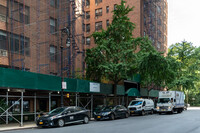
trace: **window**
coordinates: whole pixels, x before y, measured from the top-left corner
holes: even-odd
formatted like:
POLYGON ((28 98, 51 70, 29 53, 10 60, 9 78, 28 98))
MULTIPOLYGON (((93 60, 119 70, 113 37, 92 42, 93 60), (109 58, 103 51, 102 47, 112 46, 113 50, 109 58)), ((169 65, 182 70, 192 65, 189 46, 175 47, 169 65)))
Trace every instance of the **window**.
POLYGON ((90 5, 90 0, 86 0, 86 6, 89 7, 90 5))
POLYGON ((85 32, 85 24, 83 22, 82 27, 83 32, 85 32))
POLYGON ((58 5, 57 0, 50 0, 50 5, 53 7, 57 7, 58 5))
POLYGON ((157 42, 157 48, 159 48, 160 50, 161 44, 160 42, 159 42, 157 42))
POLYGON ((102 16, 102 8, 98 8, 100 9, 96 9, 95 12, 95 17, 99 18, 97 17, 102 16))
POLYGON ((82 44, 85 44, 85 38, 86 37, 82 36, 82 44))
POLYGON ((10 112, 14 112, 19 113, 20 111, 20 101, 9 100, 8 104, 10 108, 10 106, 12 106, 9 111, 10 112))
POLYGON ((23 108, 24 112, 29 112, 30 110, 30 101, 23 101, 23 108))
POLYGON ((7 50, 6 47, 6 42, 7 38, 6 40, 7 36, 6 32, 2 31, 0 31, 0 49, 7 50))
POLYGON ((117 4, 114 5, 114 10, 116 10, 117 6, 117 4))
POLYGON ((164 43, 166 40, 166 36, 164 34, 164 43))
POLYGON ((52 110, 56 108, 57 108, 58 104, 57 106, 57 101, 56 100, 52 100, 51 103, 51 108, 52 110))
POLYGON ((144 36, 146 36, 146 32, 144 30, 144 36))
POLYGON ((161 25, 161 20, 162 19, 158 18, 158 25, 161 25))
POLYGON ((50 18, 50 33, 52 34, 56 32, 57 30, 57 20, 52 18, 50 18))
POLYGON ((90 37, 87 37, 86 40, 86 45, 90 45, 91 41, 90 37))
POLYGON ((101 1, 103 0, 95 0, 95 4, 97 5, 103 2, 101 1))
POLYGON ((89 20, 90 18, 90 12, 88 12, 90 11, 86 12, 86 19, 89 20))
POLYGON ((0 5, 0 21, 6 22, 6 18, 7 14, 6 16, 7 8, 2 5, 0 5))
POLYGON ((25 40, 24 44, 25 42, 24 46, 25 50, 24 48, 25 54, 26 56, 30 56, 30 39, 29 38, 25 38, 25 40))
POLYGON ((10 11, 10 16, 13 16, 12 19, 21 23, 28 24, 30 23, 30 7, 27 6, 23 4, 16 1, 12 2, 12 7, 9 8, 13 10, 10 11))
POLYGON ((86 27, 86 32, 89 33, 90 31, 90 24, 87 24, 86 27))
POLYGON ((106 23, 107 27, 110 25, 109 20, 106 20, 106 23))
POLYGON ((20 22, 22 23, 29 24, 30 22, 30 14, 29 11, 30 13, 30 8, 27 6, 22 5, 24 4, 20 4, 19 7, 19 12, 20 22))
POLYGON ((102 28, 102 21, 98 22, 96 22, 95 25, 95 31, 101 30, 102 28))
POLYGON ((158 32, 158 37, 161 37, 161 31, 160 30, 156 31, 158 32))
POLYGON ((144 25, 146 25, 146 17, 144 17, 144 25))
POLYGON ((161 10, 159 6, 157 6, 157 12, 160 13, 161 13, 161 10))
POLYGON ((107 6, 106 9, 106 13, 109 13, 109 6, 107 6))
POLYGON ((56 50, 57 52, 57 47, 53 45, 51 45, 50 48, 50 60, 53 61, 57 61, 57 53, 56 50))

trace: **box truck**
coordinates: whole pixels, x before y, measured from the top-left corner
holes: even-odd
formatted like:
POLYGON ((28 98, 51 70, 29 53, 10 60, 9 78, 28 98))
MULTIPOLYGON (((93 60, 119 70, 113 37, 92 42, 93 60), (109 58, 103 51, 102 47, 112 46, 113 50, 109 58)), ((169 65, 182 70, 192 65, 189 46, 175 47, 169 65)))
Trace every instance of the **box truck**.
POLYGON ((183 92, 179 91, 160 91, 159 94, 157 106, 157 111, 159 114, 164 113, 171 113, 173 114, 174 112, 181 113, 184 109, 184 102, 185 96, 183 92))

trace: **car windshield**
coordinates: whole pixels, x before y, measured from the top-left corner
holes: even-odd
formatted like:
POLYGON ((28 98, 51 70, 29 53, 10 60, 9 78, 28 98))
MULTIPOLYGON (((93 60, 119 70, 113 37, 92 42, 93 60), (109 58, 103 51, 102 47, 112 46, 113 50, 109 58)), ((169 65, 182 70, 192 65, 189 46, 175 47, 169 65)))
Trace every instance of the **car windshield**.
POLYGON ((65 109, 66 108, 57 108, 55 109, 50 112, 49 111, 49 115, 62 113, 65 109))
POLYGON ((158 101, 158 103, 167 103, 171 100, 168 98, 159 98, 158 101))
POLYGON ((142 101, 132 101, 130 105, 142 105, 142 101))
POLYGON ((102 111, 112 111, 110 110, 114 109, 115 106, 107 106, 103 108, 102 111))

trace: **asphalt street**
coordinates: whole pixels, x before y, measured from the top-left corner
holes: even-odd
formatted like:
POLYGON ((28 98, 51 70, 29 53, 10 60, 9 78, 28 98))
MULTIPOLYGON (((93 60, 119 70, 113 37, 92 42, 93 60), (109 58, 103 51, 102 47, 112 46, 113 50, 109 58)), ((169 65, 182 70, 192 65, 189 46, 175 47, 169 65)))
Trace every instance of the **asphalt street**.
POLYGON ((128 118, 124 119, 118 119, 113 121, 109 120, 103 121, 92 121, 88 124, 78 124, 66 125, 65 127, 59 128, 42 128, 28 129, 11 131, 7 131, 4 133, 200 133, 200 108, 192 108, 186 111, 185 111, 180 114, 176 114, 170 115, 171 114, 163 115, 158 115, 158 114, 142 116, 132 116, 128 118))

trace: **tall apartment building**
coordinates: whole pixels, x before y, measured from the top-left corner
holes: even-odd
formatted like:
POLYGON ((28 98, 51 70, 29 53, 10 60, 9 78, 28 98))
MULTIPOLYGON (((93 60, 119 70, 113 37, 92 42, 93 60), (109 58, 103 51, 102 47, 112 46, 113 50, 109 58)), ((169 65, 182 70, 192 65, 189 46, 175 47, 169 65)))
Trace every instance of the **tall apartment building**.
MULTIPOLYGON (((7 67, 46 74, 60 75, 61 61, 60 47, 62 38, 63 42, 62 43, 64 47, 63 52, 64 53, 63 62, 64 75, 69 77, 81 76, 85 73, 85 66, 84 62, 85 54, 85 49, 91 48, 96 46, 93 40, 90 36, 94 31, 99 31, 103 28, 104 30, 111 23, 113 14, 112 12, 117 4, 120 4, 121 0, 59 0, 1 0, 0 3, 0 66, 7 67), (67 39, 66 35, 61 36, 61 29, 67 26, 70 30, 70 47, 66 48, 65 44, 67 39)), ((147 36, 152 40, 153 44, 157 50, 167 52, 167 0, 127 0, 127 5, 134 6, 134 11, 129 13, 130 20, 136 24, 136 28, 133 33, 133 37, 147 36)))
MULTIPOLYGON (((158 51, 163 51, 166 55, 167 51, 167 27, 168 7, 167 0, 126 0, 126 5, 129 5, 130 7, 134 6, 134 11, 130 12, 129 16, 131 21, 136 24, 136 27, 133 33, 133 36, 136 37, 144 36, 148 36, 151 41, 152 41, 153 45, 158 51)), ((85 21, 86 31, 85 35, 86 41, 86 48, 90 48, 95 46, 93 38, 90 38, 90 36, 94 31, 98 31, 102 29, 106 29, 112 21, 112 17, 113 13, 111 12, 115 9, 115 5, 120 4, 122 0, 86 0, 85 13, 85 21)))
POLYGON ((63 42, 62 43, 64 47, 63 50, 63 66, 64 72, 69 71, 68 77, 72 72, 72 70, 76 71, 72 66, 76 65, 76 60, 82 60, 81 52, 82 48, 77 46, 75 42, 79 39, 73 39, 77 36, 70 35, 70 41, 71 46, 67 48, 65 44, 66 44, 67 35, 63 34, 61 37, 61 29, 66 27, 73 33, 75 28, 74 21, 78 14, 73 12, 76 9, 73 9, 77 3, 75 1, 63 0, 1 0, 0 3, 0 67, 6 67, 39 73, 56 75, 60 76, 61 60, 60 47, 62 38, 63 42))

